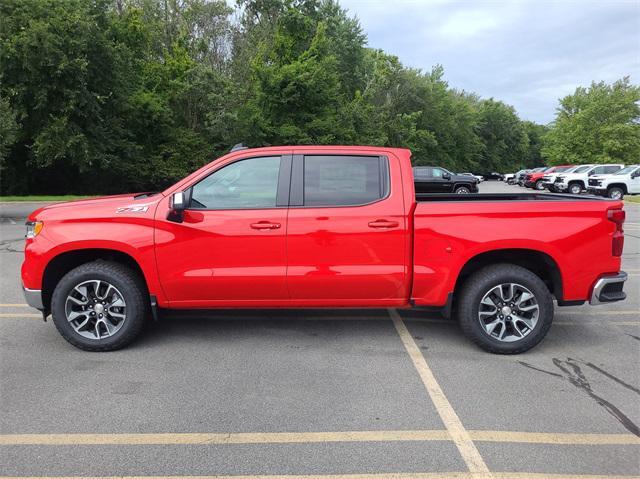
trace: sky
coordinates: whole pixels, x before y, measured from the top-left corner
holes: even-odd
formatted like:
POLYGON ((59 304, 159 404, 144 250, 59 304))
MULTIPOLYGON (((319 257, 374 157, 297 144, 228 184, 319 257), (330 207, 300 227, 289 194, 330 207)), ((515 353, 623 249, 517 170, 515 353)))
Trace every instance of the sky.
POLYGON ((428 71, 434 64, 441 64, 450 87, 476 93, 485 98, 492 97, 514 106, 521 118, 545 124, 553 120, 559 98, 573 93, 577 86, 589 86, 592 81, 612 82, 628 75, 634 84, 640 84, 640 0, 588 0, 558 1, 514 0, 510 1, 436 0, 340 0, 340 4, 360 20, 370 46, 398 56, 404 65, 428 71))

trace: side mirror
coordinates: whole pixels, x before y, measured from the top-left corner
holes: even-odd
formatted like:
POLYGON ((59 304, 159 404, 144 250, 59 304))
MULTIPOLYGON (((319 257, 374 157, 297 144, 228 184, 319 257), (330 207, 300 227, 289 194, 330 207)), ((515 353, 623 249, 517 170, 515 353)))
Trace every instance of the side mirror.
POLYGON ((170 221, 181 223, 183 222, 183 215, 186 205, 185 195, 183 191, 181 191, 173 194, 170 199, 169 204, 170 209, 167 218, 170 221))
POLYGON ((451 178, 451 175, 448 173, 444 173, 443 175, 443 179, 448 180, 452 179, 451 178))
POLYGON ((170 206, 172 210, 177 211, 183 211, 185 208, 185 201, 184 192, 180 191, 181 192, 174 193, 171 198, 171 201, 170 206))

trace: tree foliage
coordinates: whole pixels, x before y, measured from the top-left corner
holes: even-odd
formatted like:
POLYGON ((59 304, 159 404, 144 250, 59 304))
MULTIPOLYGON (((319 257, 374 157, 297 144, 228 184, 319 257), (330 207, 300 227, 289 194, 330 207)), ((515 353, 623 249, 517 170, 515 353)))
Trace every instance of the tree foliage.
POLYGON ((578 87, 574 93, 561 99, 554 124, 544 138, 543 154, 547 156, 552 164, 606 163, 610 162, 629 163, 637 163, 640 159, 640 87, 631 84, 629 78, 626 77, 610 85, 603 82, 591 84, 589 88, 578 87))
POLYGON ((576 98, 563 100, 563 110, 542 151, 543 126, 520 121, 513 108, 493 99, 487 100, 450 88, 439 65, 425 72, 404 66, 397 57, 368 47, 361 25, 334 0, 237 0, 233 7, 223 0, 3 0, 0 5, 0 188, 3 193, 113 193, 128 190, 150 190, 162 188, 241 142, 251 146, 282 144, 368 144, 411 147, 415 164, 435 164, 459 171, 511 170, 543 163, 541 151, 558 161, 584 157, 586 148, 599 159, 627 157, 637 144, 637 106, 627 105, 638 91, 627 83, 576 92, 576 98), (599 126, 592 139, 583 142, 579 134, 591 121, 599 126), (598 107, 584 106, 596 98, 598 107))

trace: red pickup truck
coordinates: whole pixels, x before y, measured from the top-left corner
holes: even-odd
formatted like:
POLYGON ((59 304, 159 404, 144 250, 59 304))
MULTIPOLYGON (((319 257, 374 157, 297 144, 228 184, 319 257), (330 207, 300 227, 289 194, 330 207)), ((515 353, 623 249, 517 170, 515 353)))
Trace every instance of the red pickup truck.
POLYGON ((113 196, 56 204, 36 210, 28 219, 22 278, 27 303, 51 317, 64 339, 84 350, 103 351, 124 347, 139 334, 146 319, 157 316, 160 309, 368 307, 436 309, 457 316, 464 332, 478 345, 493 353, 520 353, 539 343, 550 328, 554 312, 554 297, 559 306, 617 301, 626 298, 622 290, 626 274, 620 271, 625 216, 621 200, 544 194, 415 194, 409 150, 371 147, 300 146, 239 149, 209 164, 161 193, 113 196))

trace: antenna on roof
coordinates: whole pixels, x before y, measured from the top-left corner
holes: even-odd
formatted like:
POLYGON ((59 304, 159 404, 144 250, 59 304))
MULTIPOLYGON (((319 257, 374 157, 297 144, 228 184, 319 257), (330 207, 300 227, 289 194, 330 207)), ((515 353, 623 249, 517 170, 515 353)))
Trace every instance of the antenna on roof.
POLYGON ((239 144, 235 144, 231 149, 230 152, 233 152, 241 150, 247 149, 249 148, 242 143, 237 143, 239 144))

